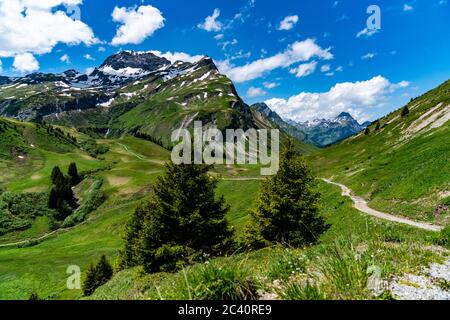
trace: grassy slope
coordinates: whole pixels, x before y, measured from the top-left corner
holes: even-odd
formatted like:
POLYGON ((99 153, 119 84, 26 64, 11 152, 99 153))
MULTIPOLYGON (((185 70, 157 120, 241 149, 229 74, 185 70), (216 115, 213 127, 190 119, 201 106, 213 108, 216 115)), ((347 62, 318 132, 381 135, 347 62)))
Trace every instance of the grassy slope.
POLYGON ((411 102, 408 106, 411 111, 409 115, 402 118, 399 110, 385 117, 380 120, 381 129, 375 132, 375 124, 370 127, 371 132, 367 137, 362 133, 339 144, 323 150, 313 155, 310 159, 320 176, 331 177, 336 181, 346 184, 357 194, 362 196, 368 200, 370 205, 377 209, 395 214, 401 214, 415 219, 435 221, 443 224, 448 223, 448 214, 435 217, 432 213, 438 204, 450 202, 449 192, 450 188, 450 145, 447 140, 450 135, 450 121, 437 128, 433 129, 429 126, 418 132, 411 132, 411 129, 422 122, 421 117, 433 108, 442 103, 434 112, 438 112, 450 104, 450 80, 436 89, 411 102))
MULTIPOLYGON (((111 281, 97 290, 92 299, 189 299, 196 287, 189 281, 213 267, 242 271, 248 278, 255 282, 260 289, 281 295, 290 292, 286 289, 293 284, 301 283, 308 279, 315 282, 313 274, 318 273, 318 266, 332 263, 331 253, 337 246, 351 258, 339 260, 340 267, 329 268, 331 274, 336 271, 337 277, 321 277, 318 284, 329 299, 354 298, 371 298, 366 288, 367 276, 367 265, 379 266, 383 279, 407 271, 414 271, 431 261, 441 261, 441 255, 425 248, 433 242, 433 235, 428 232, 378 220, 362 215, 353 209, 349 200, 341 197, 339 189, 333 186, 319 184, 323 195, 323 205, 322 212, 332 226, 322 237, 319 245, 303 249, 295 249, 269 248, 245 254, 239 254, 229 257, 214 259, 208 264, 191 266, 185 269, 186 279, 183 271, 173 274, 161 273, 146 275, 138 268, 125 270, 115 275, 111 281), (338 280, 346 274, 359 281, 353 288, 343 288, 338 280), (282 288, 278 290, 271 285, 274 279, 286 279, 281 282, 282 288), (354 258, 358 253, 363 256, 360 261, 354 258), (359 270, 359 274, 352 273, 359 270)), ((284 298, 299 298, 295 296, 287 296, 284 298)))
MULTIPOLYGON (((34 148, 21 172, 14 171, 5 182, 7 189, 26 193, 30 188, 43 190, 48 188, 48 178, 54 165, 59 165, 65 169, 71 161, 76 161, 81 170, 96 169, 105 169, 95 174, 104 179, 103 190, 109 199, 95 212, 90 215, 87 222, 69 231, 60 233, 32 247, 20 248, 0 248, 0 299, 26 299, 33 292, 38 292, 41 296, 53 299, 71 299, 80 297, 80 291, 70 291, 66 289, 66 270, 69 265, 78 265, 84 270, 90 262, 96 259, 102 254, 106 254, 113 260, 122 244, 121 235, 125 224, 140 200, 151 192, 151 185, 162 171, 164 161, 169 158, 168 152, 155 144, 131 137, 127 137, 119 140, 99 140, 98 144, 107 144, 111 150, 100 160, 93 159, 78 150, 66 154, 54 153, 34 148)), ((255 195, 260 181, 220 181, 219 186, 219 193, 224 195, 232 207, 229 216, 230 221, 238 231, 246 217, 245 213, 255 195), (244 185, 256 191, 252 193, 242 193, 244 185)), ((9 243, 40 236, 49 231, 44 218, 37 220, 32 228, 23 232, 8 234, 0 238, 0 243, 9 243)), ((217 172, 239 176, 255 171, 244 166, 241 170, 223 170, 217 168, 217 172)), ((76 188, 82 193, 90 189, 87 181, 76 188)))

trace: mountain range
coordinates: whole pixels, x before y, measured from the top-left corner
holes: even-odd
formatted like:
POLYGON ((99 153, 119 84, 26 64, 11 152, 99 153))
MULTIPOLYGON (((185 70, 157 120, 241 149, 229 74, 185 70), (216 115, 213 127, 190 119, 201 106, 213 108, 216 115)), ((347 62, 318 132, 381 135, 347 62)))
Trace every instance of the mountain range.
POLYGON ((304 123, 285 121, 264 103, 256 104, 250 108, 239 96, 231 80, 224 75, 220 74, 212 59, 205 57, 194 63, 179 61, 173 63, 150 52, 123 51, 109 57, 97 68, 87 74, 82 74, 75 70, 68 70, 60 74, 48 74, 36 73, 16 78, 0 77, 0 115, 26 121, 44 122, 72 127, 104 137, 113 137, 128 133, 144 133, 168 144, 171 132, 178 128, 192 127, 193 119, 200 120, 207 125, 216 125, 219 129, 236 128, 272 128, 279 127, 283 132, 296 138, 304 150, 310 150, 313 145, 322 147, 343 139, 364 129, 365 125, 361 125, 348 114, 344 113, 332 120, 320 120, 304 123))

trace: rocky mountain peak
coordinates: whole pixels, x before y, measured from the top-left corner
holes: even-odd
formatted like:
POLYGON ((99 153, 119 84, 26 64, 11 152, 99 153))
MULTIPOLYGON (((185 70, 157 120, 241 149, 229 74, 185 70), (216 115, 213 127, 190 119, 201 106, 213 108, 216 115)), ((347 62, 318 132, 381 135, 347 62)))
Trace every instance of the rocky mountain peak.
POLYGON ((157 70, 165 66, 170 65, 170 61, 162 57, 157 56, 150 52, 140 52, 126 51, 122 51, 109 57, 108 57, 100 67, 100 70, 108 68, 112 68, 114 70, 120 70, 128 68, 135 69, 141 69, 148 72, 152 72, 157 70))

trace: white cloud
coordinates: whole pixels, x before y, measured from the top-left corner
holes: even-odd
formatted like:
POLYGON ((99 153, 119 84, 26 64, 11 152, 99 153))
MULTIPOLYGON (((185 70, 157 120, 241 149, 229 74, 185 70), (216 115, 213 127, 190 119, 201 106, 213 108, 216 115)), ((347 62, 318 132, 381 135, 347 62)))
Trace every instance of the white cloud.
POLYGON ((442 5, 447 4, 447 0, 440 0, 438 3, 438 5, 442 5))
POLYGON ((288 46, 286 50, 273 56, 257 60, 242 66, 235 66, 231 64, 229 60, 221 61, 218 62, 218 66, 220 71, 234 81, 240 83, 252 80, 258 78, 275 69, 282 68, 286 68, 296 63, 309 61, 313 57, 328 60, 333 58, 333 54, 330 52, 331 48, 324 49, 317 45, 314 40, 310 39, 305 40, 296 42, 288 46))
POLYGON ((206 17, 204 22, 199 24, 198 23, 198 28, 202 29, 208 32, 219 32, 222 28, 223 26, 221 22, 216 19, 220 16, 220 10, 216 8, 211 16, 206 17))
POLYGON ((414 9, 411 5, 405 4, 404 3, 403 10, 404 11, 412 11, 414 9))
POLYGON ((330 71, 331 67, 329 64, 327 64, 322 66, 321 67, 321 72, 326 72, 330 71))
POLYGON ((334 7, 338 6, 339 5, 339 1, 334 1, 333 6, 334 7))
POLYGON ((58 10, 61 5, 78 5, 82 3, 82 0, 47 0, 43 1, 21 0, 0 0, 0 56, 5 57, 12 57, 26 53, 37 54, 43 54, 50 53, 55 46, 59 43, 74 45, 82 43, 89 45, 99 42, 95 37, 91 28, 83 22, 72 20, 65 12, 58 10))
POLYGON ((290 30, 298 23, 299 19, 300 18, 296 15, 291 15, 293 16, 288 16, 283 19, 278 27, 278 30, 290 30))
POLYGON ((60 61, 65 62, 63 63, 70 64, 71 62, 70 57, 66 54, 64 54, 64 55, 60 57, 60 61))
POLYGON ((165 20, 160 10, 150 5, 144 5, 137 8, 135 7, 128 8, 124 7, 115 7, 112 16, 113 20, 121 24, 117 31, 115 36, 112 41, 111 44, 115 46, 129 44, 140 44, 147 38, 153 35, 155 31, 163 27, 165 20))
POLYGON ((251 98, 263 96, 267 94, 267 92, 260 88, 252 87, 250 87, 247 92, 247 97, 251 98))
POLYGON ((94 61, 95 59, 89 54, 85 54, 84 57, 86 60, 94 61))
POLYGON ((334 72, 329 72, 325 73, 326 76, 330 77, 334 76, 334 72))
POLYGON ((265 88, 270 89, 271 89, 275 88, 279 86, 279 83, 271 82, 264 82, 263 84, 265 88))
POLYGON ((171 62, 172 63, 176 62, 177 61, 181 61, 194 63, 200 60, 206 56, 202 55, 196 55, 192 56, 186 53, 182 52, 169 52, 163 53, 160 51, 154 50, 150 52, 157 56, 165 58, 171 62))
POLYGON ((335 71, 338 72, 342 72, 344 70, 343 66, 338 66, 335 71))
POLYGON ((218 34, 214 36, 214 39, 219 40, 223 39, 224 38, 224 34, 218 34))
POLYGON ((317 65, 317 62, 315 61, 311 61, 310 63, 302 64, 300 65, 296 68, 290 70, 290 73, 296 75, 296 77, 305 77, 312 74, 316 69, 317 65))
POLYGON ((103 47, 99 47, 98 50, 98 52, 105 52, 106 50, 107 49, 103 47))
POLYGON ((347 111, 360 121, 365 121, 369 119, 368 112, 372 108, 380 107, 384 105, 390 93, 400 88, 405 88, 409 83, 405 81, 395 84, 381 76, 378 76, 366 81, 339 83, 332 87, 329 91, 322 93, 315 93, 303 92, 287 99, 280 99, 276 98, 265 101, 267 105, 285 119, 290 119, 301 122, 310 121, 316 119, 327 118, 327 119, 336 117, 341 111, 347 111))
POLYGON ((357 33, 356 36, 358 38, 362 36, 369 37, 370 37, 375 34, 380 30, 376 29, 372 29, 364 28, 364 29, 357 33))
POLYGON ((368 53, 364 55, 360 58, 363 60, 367 60, 372 59, 376 56, 376 53, 368 53))
POLYGON ((13 68, 17 71, 24 73, 27 72, 31 72, 35 71, 39 69, 39 63, 31 53, 23 53, 25 54, 20 54, 15 56, 13 64, 13 68))

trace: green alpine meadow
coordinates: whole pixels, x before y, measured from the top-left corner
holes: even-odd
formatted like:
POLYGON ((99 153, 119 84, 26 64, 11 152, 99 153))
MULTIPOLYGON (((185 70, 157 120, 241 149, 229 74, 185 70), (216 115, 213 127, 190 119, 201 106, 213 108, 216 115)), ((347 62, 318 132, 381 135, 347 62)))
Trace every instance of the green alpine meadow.
MULTIPOLYGON (((22 1, 0 1, 0 300, 197 300, 220 301, 331 300, 450 300, 450 73, 448 41, 440 40, 441 46, 428 47, 428 30, 417 31, 417 40, 404 43, 387 30, 394 19, 412 19, 420 7, 425 17, 438 21, 440 30, 448 27, 449 20, 434 11, 438 9, 419 1, 389 6, 382 0, 379 9, 386 24, 370 30, 366 5, 351 6, 341 0, 325 4, 285 3, 279 8, 253 0, 238 4, 194 4, 196 15, 187 4, 171 5, 156 1, 112 1, 103 8, 94 8, 91 0, 32 4, 22 1), (410 51, 422 50, 436 61, 448 61, 438 66, 415 55, 403 56, 401 46, 410 51), (330 21, 311 21, 324 10, 338 16, 330 21), (174 12, 187 15, 174 26, 174 12), (27 42, 18 29, 28 30, 27 42), (263 173, 268 167, 275 168, 269 176, 263 173), (95 12, 100 22, 89 22, 95 12), (359 46, 342 44, 350 41, 359 42, 359 46), (364 24, 353 21, 356 14, 364 24), (383 44, 371 42, 378 36, 383 44)), ((214 309, 191 309, 187 303, 180 312, 213 316, 214 309)), ((448 11, 446 0, 434 5, 448 11)))

